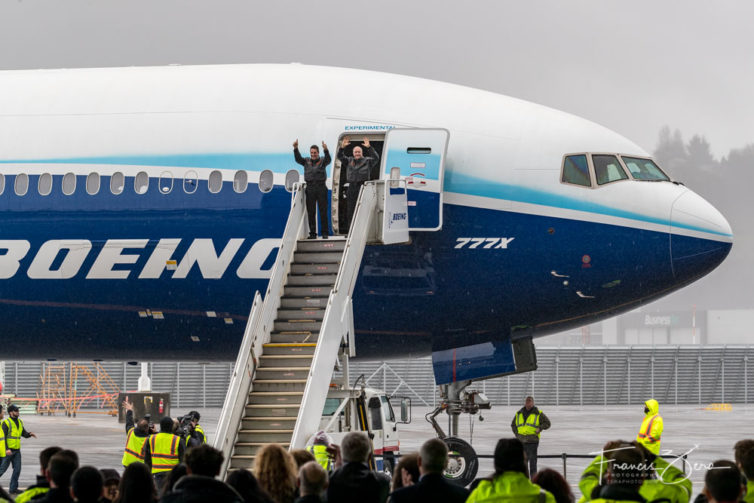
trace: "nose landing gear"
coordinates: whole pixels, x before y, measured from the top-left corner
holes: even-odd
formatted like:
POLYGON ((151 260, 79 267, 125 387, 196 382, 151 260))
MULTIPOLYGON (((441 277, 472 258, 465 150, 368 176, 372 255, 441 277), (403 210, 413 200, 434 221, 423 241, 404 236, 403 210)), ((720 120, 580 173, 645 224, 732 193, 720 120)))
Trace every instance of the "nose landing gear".
POLYGON ((466 486, 474 480, 478 471, 478 458, 472 446, 464 440, 458 437, 458 429, 459 417, 462 413, 475 414, 484 409, 489 410, 491 406, 489 401, 484 394, 474 390, 464 391, 473 382, 469 380, 440 386, 441 394, 441 400, 439 405, 424 417, 435 430, 439 438, 444 441, 448 448, 449 454, 448 464, 443 474, 449 481, 462 486, 466 486), (449 436, 445 432, 437 423, 436 418, 443 410, 449 415, 449 436))

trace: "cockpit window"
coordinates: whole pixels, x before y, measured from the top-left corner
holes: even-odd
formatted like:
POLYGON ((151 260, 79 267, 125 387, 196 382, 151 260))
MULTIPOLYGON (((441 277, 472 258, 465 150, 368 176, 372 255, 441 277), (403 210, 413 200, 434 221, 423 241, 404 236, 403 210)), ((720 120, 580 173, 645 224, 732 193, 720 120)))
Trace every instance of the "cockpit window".
POLYGON ((595 172, 596 180, 598 185, 602 185, 620 180, 628 179, 628 175, 626 174, 616 156, 612 155, 592 155, 592 160, 595 172))
POLYGON ((587 159, 586 155, 577 155, 565 156, 562 174, 562 182, 591 187, 591 181, 587 159))
POLYGON ((670 181, 670 178, 650 159, 621 156, 634 179, 648 181, 670 181))

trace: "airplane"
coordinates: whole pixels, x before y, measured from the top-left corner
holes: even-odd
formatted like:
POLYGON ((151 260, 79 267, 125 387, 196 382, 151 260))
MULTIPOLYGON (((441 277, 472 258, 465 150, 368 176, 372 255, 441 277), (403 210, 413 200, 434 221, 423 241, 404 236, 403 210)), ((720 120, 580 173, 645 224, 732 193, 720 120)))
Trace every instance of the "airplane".
MULTIPOLYGON (((0 312, 3 324, 0 340, 3 359, 235 360, 255 290, 264 293, 300 172, 290 145, 299 138, 304 156, 308 145, 326 143, 334 160, 344 137, 356 146, 366 139, 381 153, 381 177, 405 156, 411 161, 401 176, 409 181, 410 245, 367 246, 354 293, 356 358, 433 356, 438 382, 504 374, 515 344, 602 320, 639 307, 685 286, 714 270, 730 252, 734 233, 722 214, 689 188, 669 177, 644 149, 611 130, 581 118, 526 101, 458 85, 370 71, 292 64, 143 67, 0 72, 0 312), (430 131, 429 147, 392 152, 413 131, 430 131), (437 170, 411 160, 441 155, 437 170)), ((336 234, 345 235, 343 172, 336 160, 328 167, 332 225, 336 234)))

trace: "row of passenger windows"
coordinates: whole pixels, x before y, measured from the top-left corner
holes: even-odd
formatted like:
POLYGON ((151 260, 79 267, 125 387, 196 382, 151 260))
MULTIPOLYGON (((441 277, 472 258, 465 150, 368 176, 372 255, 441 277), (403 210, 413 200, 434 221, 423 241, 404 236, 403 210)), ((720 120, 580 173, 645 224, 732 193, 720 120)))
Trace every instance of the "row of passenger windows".
POLYGON ((593 187, 592 176, 596 182, 596 186, 631 178, 642 181, 670 181, 669 177, 650 159, 608 154, 574 154, 564 156, 561 182, 588 187, 593 187), (590 171, 590 165, 594 169, 590 171))
MULTIPOLYGON (((109 189, 112 194, 117 195, 122 194, 126 188, 126 176, 120 172, 115 172, 109 178, 109 189)), ((86 176, 85 187, 86 193, 90 195, 97 195, 101 188, 101 179, 104 175, 94 172, 86 176)), ((16 195, 23 196, 29 192, 30 178, 27 173, 20 173, 15 176, 13 190, 16 195)), ((142 171, 133 178, 133 189, 136 194, 145 194, 149 191, 150 180, 149 175, 142 171)), ((51 195, 53 188, 53 176, 49 173, 43 173, 38 177, 37 189, 38 193, 43 196, 51 195)), ((184 193, 193 194, 199 186, 198 174, 194 171, 187 171, 182 179, 184 193)), ((218 170, 214 170, 210 174, 206 184, 210 193, 217 194, 223 189, 222 173, 218 170)), ((61 190, 63 194, 69 196, 75 193, 77 186, 77 176, 73 173, 67 173, 62 177, 61 190)), ((237 193, 244 193, 248 187, 248 172, 240 170, 235 173, 233 180, 233 190, 237 193)), ((165 194, 172 192, 174 185, 174 179, 172 173, 163 171, 158 181, 158 189, 160 193, 165 194)), ((274 176, 271 170, 265 170, 260 173, 258 188, 263 193, 270 192, 274 185, 274 176)), ((285 184, 286 190, 291 191, 294 184, 298 182, 300 176, 298 170, 290 170, 286 173, 285 184)), ((4 175, 0 173, 0 194, 4 193, 6 184, 4 175)))

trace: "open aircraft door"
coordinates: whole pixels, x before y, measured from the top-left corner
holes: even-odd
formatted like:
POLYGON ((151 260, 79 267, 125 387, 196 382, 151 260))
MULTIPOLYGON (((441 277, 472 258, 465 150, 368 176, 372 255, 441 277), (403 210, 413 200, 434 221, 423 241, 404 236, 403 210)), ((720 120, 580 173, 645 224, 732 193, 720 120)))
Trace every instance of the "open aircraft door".
POLYGON ((383 179, 406 179, 409 227, 409 231, 436 231, 442 229, 443 179, 449 132, 444 129, 421 129, 417 128, 395 129, 387 131, 383 150, 381 174, 383 179))

